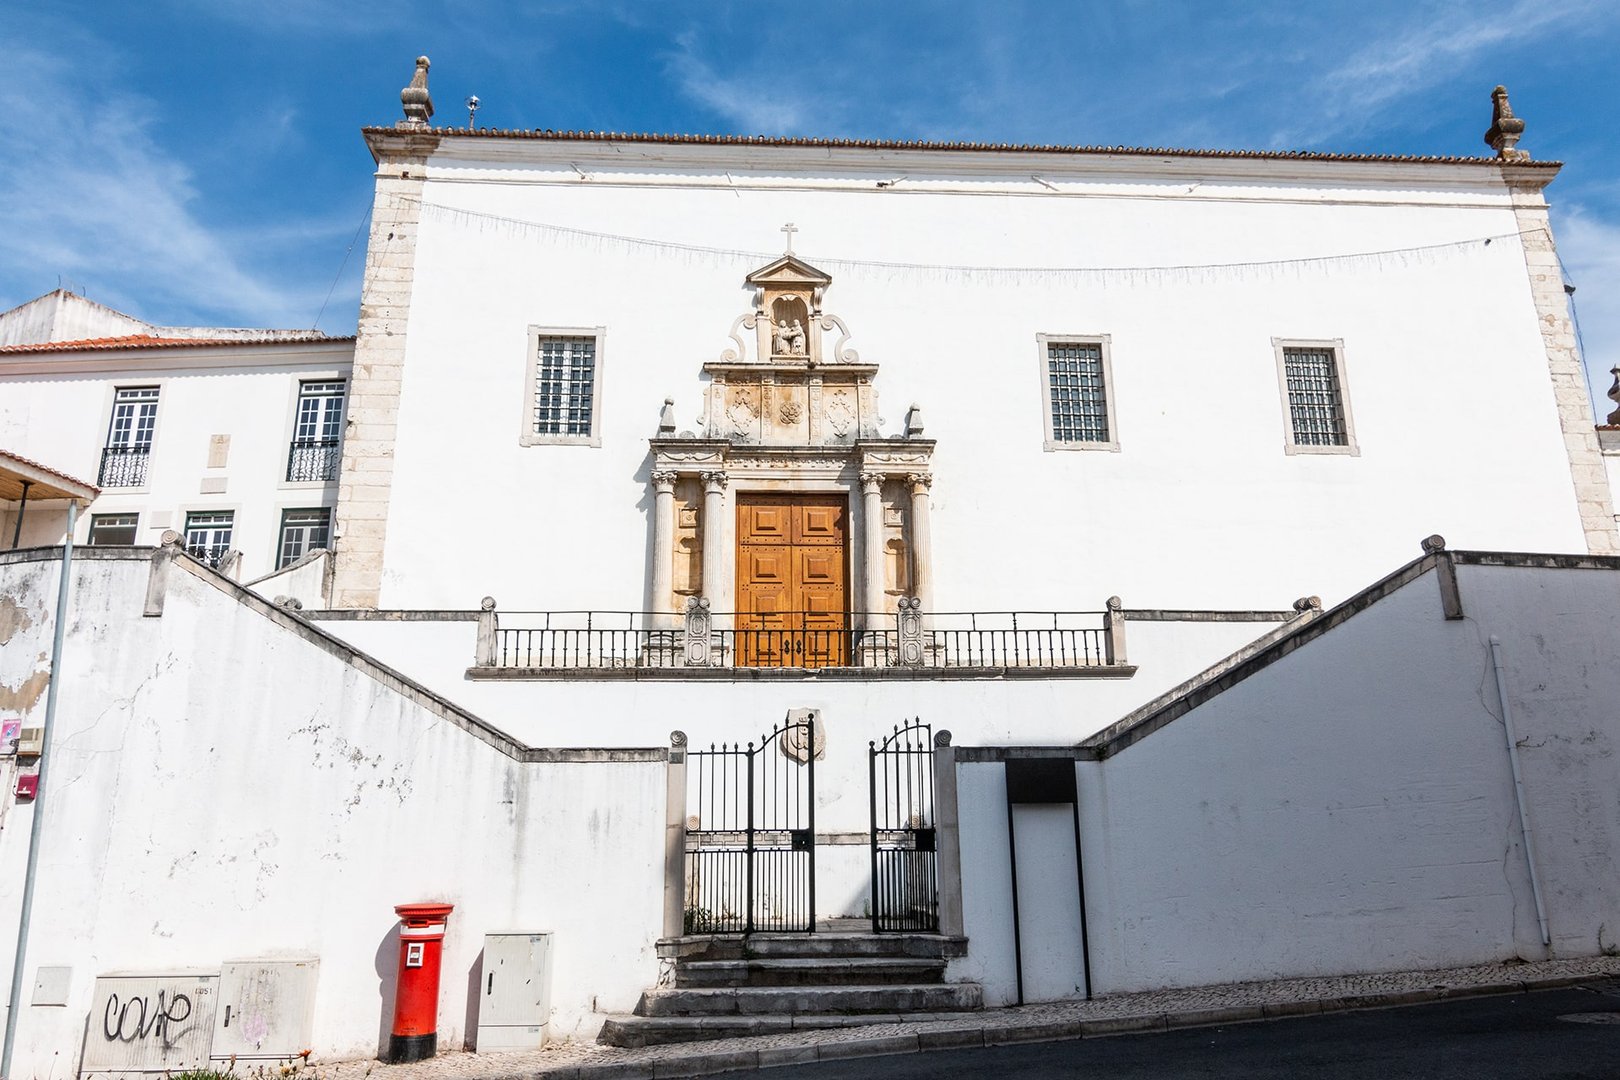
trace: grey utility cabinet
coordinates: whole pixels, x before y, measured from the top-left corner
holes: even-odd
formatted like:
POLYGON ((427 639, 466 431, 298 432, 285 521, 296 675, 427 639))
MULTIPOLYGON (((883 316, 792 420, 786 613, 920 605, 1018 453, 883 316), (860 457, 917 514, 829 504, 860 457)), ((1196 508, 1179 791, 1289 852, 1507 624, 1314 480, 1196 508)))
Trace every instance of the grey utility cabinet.
POLYGON ((262 958, 228 961, 223 964, 215 1010, 211 1057, 215 1059, 281 1059, 293 1057, 311 1046, 319 962, 315 957, 298 958, 262 958))
POLYGON ((546 1040, 551 1007, 552 934, 548 933, 508 933, 485 935, 476 1047, 479 1052, 540 1048, 546 1040))

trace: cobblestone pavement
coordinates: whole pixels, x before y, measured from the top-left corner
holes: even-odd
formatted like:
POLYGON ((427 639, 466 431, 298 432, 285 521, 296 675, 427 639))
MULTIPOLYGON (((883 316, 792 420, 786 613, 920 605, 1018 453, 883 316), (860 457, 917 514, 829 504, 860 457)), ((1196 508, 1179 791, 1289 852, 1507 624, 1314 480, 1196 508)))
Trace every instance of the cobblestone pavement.
POLYGON ((1620 956, 1587 959, 1487 965, 1450 969, 1271 981, 1113 996, 1094 1000, 998 1008, 943 1017, 921 1016, 839 1030, 817 1030, 633 1049, 612 1048, 591 1043, 565 1043, 537 1051, 498 1054, 446 1053, 426 1062, 393 1066, 370 1060, 321 1064, 298 1070, 306 1080, 511 1080, 522 1078, 598 1080, 693 1076, 803 1062, 1228 1023, 1356 1008, 1374 1008, 1490 993, 1513 993, 1620 976, 1620 956))

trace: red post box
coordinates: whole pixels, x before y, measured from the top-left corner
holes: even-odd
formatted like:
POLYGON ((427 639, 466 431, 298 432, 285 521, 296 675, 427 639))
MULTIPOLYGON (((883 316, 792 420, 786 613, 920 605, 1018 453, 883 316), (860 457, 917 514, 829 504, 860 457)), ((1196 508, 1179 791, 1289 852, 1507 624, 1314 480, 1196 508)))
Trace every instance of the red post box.
POLYGON ((447 919, 454 905, 443 903, 398 904, 395 910, 400 919, 400 953, 393 1023, 385 1062, 394 1063, 413 1062, 433 1057, 436 1052, 437 1003, 440 981, 441 953, 447 919))

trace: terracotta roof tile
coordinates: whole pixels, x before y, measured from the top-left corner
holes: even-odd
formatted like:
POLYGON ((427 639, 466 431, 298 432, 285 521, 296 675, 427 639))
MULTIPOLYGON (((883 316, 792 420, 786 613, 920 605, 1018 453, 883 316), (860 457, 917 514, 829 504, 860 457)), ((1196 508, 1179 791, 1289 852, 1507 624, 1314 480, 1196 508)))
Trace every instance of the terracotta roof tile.
POLYGON ((327 337, 283 336, 252 339, 240 338, 176 338, 147 335, 125 335, 125 336, 0 346, 0 354, 7 354, 164 348, 271 345, 287 344, 351 342, 356 339, 352 336, 327 337))
POLYGON ((362 128, 363 134, 427 134, 443 136, 601 142, 905 150, 1025 153, 1238 159, 1433 164, 1503 165, 1560 168, 1561 161, 1504 161, 1494 156, 1408 155, 1365 154, 1306 151, 1235 150, 1048 144, 1028 144, 839 138, 633 133, 536 129, 433 128, 423 132, 391 127, 372 126, 362 128))
POLYGON ((19 464, 34 469, 81 488, 86 488, 98 494, 100 490, 97 486, 10 451, 0 449, 0 465, 10 462, 19 464))

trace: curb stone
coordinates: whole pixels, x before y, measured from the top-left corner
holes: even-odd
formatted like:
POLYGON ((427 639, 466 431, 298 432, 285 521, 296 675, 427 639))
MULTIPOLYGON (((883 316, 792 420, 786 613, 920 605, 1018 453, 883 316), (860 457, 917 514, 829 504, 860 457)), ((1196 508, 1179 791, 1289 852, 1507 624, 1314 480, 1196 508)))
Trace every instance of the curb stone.
POLYGON ((533 1075, 552 1080, 658 1080, 800 1064, 941 1050, 1116 1036, 1260 1021, 1288 1017, 1397 1007, 1423 1003, 1564 988, 1613 977, 1596 973, 1525 980, 1507 980, 1455 986, 1440 984, 1427 988, 1267 1003, 1020 1024, 991 1024, 847 1039, 827 1043, 724 1052, 707 1050, 686 1055, 675 1055, 650 1063, 590 1063, 536 1071, 533 1075))

